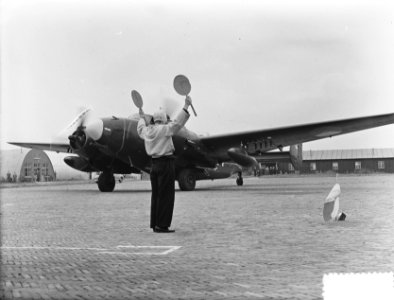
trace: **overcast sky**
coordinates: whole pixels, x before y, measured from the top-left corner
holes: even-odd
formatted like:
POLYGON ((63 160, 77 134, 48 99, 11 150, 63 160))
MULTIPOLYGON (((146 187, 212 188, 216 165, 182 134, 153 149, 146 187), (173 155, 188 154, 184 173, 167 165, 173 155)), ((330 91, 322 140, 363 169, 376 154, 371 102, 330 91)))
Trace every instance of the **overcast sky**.
MULTIPOLYGON (((130 91, 135 88, 143 95, 145 112, 152 112, 162 104, 163 99, 172 99, 182 108, 183 98, 174 91, 172 83, 177 73, 189 76, 192 87, 191 94, 198 116, 192 116, 186 127, 198 133, 219 134, 394 112, 394 10, 388 1, 331 1, 323 2, 309 1, 141 1, 3 0, 1 14, 1 148, 10 148, 5 141, 32 142, 48 142, 76 116, 78 107, 91 106, 97 115, 126 117, 138 111, 131 102, 130 91)), ((324 149, 394 147, 394 125, 305 144, 304 149, 324 149)))

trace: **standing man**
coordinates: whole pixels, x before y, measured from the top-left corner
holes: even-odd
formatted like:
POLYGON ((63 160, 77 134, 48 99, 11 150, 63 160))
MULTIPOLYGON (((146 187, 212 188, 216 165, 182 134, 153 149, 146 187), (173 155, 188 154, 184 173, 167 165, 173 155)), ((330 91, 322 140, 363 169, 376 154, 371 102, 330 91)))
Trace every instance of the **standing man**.
POLYGON ((167 117, 165 112, 161 110, 154 113, 153 117, 154 125, 147 125, 145 121, 145 116, 141 107, 139 111, 140 117, 137 127, 137 131, 139 135, 145 142, 145 148, 147 153, 152 159, 150 177, 152 189, 151 202, 151 215, 150 226, 154 232, 161 233, 166 233, 175 232, 175 230, 169 230, 171 223, 173 214, 175 195, 175 167, 173 154, 175 150, 173 143, 172 138, 185 124, 190 116, 188 108, 192 103, 191 97, 187 96, 182 110, 174 120, 167 123, 167 117))

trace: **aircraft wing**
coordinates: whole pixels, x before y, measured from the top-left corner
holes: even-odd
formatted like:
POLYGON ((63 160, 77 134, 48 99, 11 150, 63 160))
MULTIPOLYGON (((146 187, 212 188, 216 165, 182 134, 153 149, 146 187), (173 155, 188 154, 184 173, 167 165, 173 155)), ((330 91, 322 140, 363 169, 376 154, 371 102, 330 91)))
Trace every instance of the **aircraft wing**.
POLYGON ((59 152, 70 153, 71 151, 70 145, 65 143, 23 143, 13 142, 9 142, 9 144, 27 148, 37 149, 49 151, 53 151, 59 153, 59 152))
POLYGON ((201 137, 201 141, 206 147, 212 151, 238 146, 242 144, 246 145, 254 142, 261 143, 261 148, 265 151, 296 144, 303 143, 325 138, 381 126, 394 123, 394 113, 362 117, 306 124, 262 130, 243 132, 231 134, 210 136, 206 137, 201 137))

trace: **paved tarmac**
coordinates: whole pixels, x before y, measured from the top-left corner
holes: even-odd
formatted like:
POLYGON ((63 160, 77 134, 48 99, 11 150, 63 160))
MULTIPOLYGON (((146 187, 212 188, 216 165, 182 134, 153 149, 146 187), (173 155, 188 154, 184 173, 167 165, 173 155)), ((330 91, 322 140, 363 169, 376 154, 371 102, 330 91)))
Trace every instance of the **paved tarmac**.
POLYGON ((114 193, 100 193, 94 183, 32 186, 1 189, 1 297, 5 299, 267 299, 322 299, 323 274, 357 272, 392 272, 394 268, 394 175, 339 176, 342 193, 340 199, 341 208, 348 214, 345 222, 324 223, 322 213, 324 200, 336 181, 335 176, 275 177, 245 178, 243 187, 235 186, 235 179, 198 182, 196 192, 177 192, 173 224, 175 234, 157 234, 149 230, 150 181, 126 181, 116 187, 114 193))

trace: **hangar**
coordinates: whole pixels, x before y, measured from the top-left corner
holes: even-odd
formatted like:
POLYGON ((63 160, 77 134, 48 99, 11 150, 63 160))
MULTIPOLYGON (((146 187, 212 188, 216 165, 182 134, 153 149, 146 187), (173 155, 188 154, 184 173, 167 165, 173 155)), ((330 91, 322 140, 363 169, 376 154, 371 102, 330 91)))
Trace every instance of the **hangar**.
POLYGON ((64 155, 51 152, 46 152, 41 150, 20 148, 21 149, 9 150, 4 150, 0 151, 0 160, 1 182, 36 182, 60 180, 71 180, 76 179, 78 180, 89 179, 89 174, 87 173, 80 172, 69 167, 63 162, 64 155))
POLYGON ((1 171, 3 178, 5 173, 6 181, 13 182, 19 181, 23 182, 28 181, 36 182, 45 181, 52 181, 56 179, 56 175, 51 161, 46 153, 40 150, 33 149, 29 151, 18 150, 10 151, 3 151, 1 159, 1 171))

